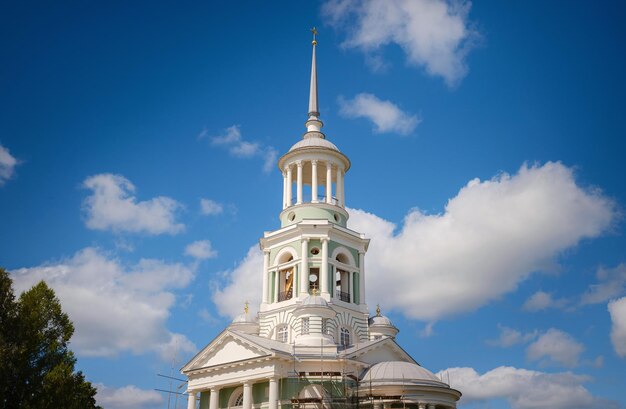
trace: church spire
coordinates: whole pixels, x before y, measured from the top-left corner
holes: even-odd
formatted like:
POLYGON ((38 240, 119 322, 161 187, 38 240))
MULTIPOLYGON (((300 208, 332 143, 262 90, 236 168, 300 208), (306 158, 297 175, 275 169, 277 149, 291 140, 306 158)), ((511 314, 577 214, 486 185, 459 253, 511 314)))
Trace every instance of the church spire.
POLYGON ((308 119, 306 123, 307 132, 320 132, 323 124, 319 119, 318 97, 317 82, 316 55, 316 47, 317 43, 316 39, 317 31, 315 27, 310 30, 313 34, 312 47, 312 63, 311 70, 310 91, 309 100, 308 119))

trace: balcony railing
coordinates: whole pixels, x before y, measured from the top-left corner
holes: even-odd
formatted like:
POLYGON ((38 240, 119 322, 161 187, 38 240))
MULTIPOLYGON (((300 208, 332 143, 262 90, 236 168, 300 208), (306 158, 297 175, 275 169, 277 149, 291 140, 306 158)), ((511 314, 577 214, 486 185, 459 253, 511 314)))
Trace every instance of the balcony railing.
POLYGON ((345 302, 350 302, 350 294, 346 292, 344 292, 337 290, 336 293, 336 297, 345 302))

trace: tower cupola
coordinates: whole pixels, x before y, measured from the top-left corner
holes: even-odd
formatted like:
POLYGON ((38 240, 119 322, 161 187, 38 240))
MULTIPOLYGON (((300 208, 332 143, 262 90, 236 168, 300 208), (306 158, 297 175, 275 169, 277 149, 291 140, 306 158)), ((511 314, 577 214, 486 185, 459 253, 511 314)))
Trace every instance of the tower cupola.
POLYGON ((327 140, 325 135, 321 131, 323 124, 320 118, 318 99, 317 74, 316 60, 317 32, 313 27, 312 58, 309 99, 308 118, 305 124, 306 129, 302 140, 293 145, 289 151, 279 159, 278 165, 283 175, 283 210, 280 216, 282 227, 308 219, 326 219, 333 223, 339 224, 345 227, 349 215, 345 210, 344 176, 350 167, 350 161, 334 144, 327 140))

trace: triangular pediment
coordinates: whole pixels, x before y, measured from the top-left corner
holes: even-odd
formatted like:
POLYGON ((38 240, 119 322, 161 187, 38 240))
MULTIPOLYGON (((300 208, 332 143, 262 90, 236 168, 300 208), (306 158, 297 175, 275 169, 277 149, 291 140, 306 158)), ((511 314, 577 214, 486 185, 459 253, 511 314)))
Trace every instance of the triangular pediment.
POLYGON ((227 330, 223 332, 204 348, 187 364, 182 369, 183 372, 191 371, 197 369, 213 367, 265 357, 272 354, 271 351, 253 343, 227 330))
POLYGON ((402 361, 416 363, 414 359, 391 338, 389 338, 364 346, 353 352, 351 356, 359 361, 372 365, 380 362, 393 361, 402 361))

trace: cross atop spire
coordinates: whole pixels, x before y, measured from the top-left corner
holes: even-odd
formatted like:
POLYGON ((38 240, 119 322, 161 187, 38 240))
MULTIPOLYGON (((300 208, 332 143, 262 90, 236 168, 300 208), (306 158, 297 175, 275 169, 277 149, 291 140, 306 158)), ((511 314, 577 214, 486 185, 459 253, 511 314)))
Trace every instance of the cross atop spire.
POLYGON ((316 48, 317 42, 316 37, 318 33, 316 28, 314 26, 311 30, 313 35, 312 46, 312 63, 311 70, 310 91, 309 100, 308 119, 306 123, 307 132, 320 132, 323 124, 319 119, 318 97, 317 84, 316 55, 316 48))

